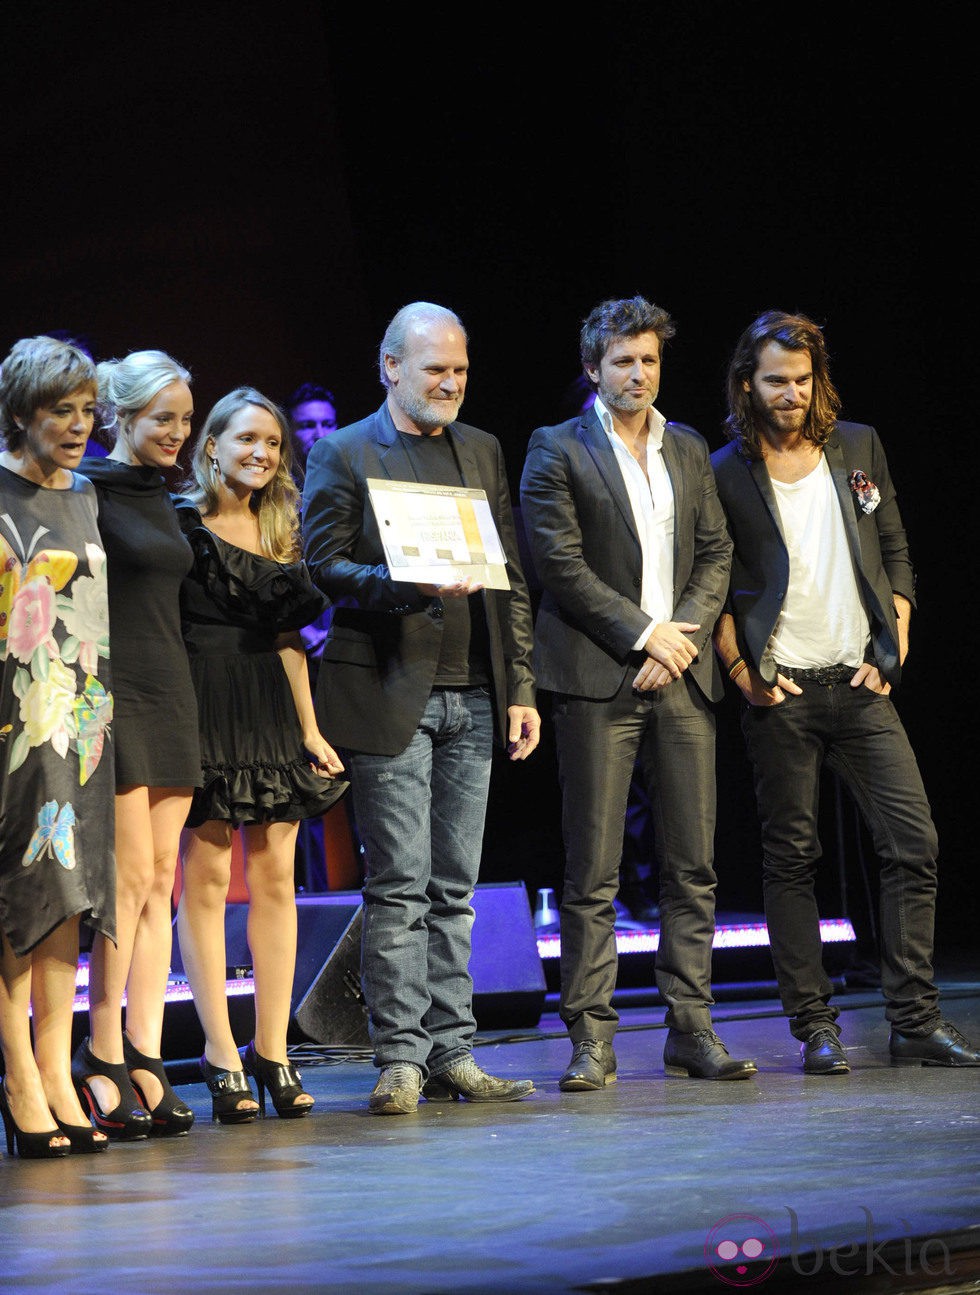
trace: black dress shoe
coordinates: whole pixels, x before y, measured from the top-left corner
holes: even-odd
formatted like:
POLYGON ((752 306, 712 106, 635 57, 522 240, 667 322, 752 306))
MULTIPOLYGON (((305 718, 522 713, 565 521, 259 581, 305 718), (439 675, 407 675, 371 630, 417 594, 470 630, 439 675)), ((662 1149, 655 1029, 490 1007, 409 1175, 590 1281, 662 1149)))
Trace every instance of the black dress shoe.
POLYGON ((893 1029, 890 1036, 889 1048, 892 1065, 926 1065, 971 1067, 980 1066, 980 1052, 972 1046, 970 1042, 951 1022, 942 1021, 936 1029, 924 1036, 912 1036, 893 1029))
POLYGON ((605 1086, 616 1082, 616 1057, 611 1043, 594 1039, 587 1039, 575 1043, 569 1066, 559 1080, 559 1090, 568 1092, 601 1090, 605 1086))
POLYGON ((665 1074, 715 1080, 737 1080, 750 1078, 757 1073, 757 1064, 752 1060, 741 1060, 732 1058, 721 1039, 710 1028, 688 1033, 669 1029, 663 1055, 665 1074))
POLYGON ((831 1027, 823 1027, 816 1030, 800 1047, 804 1073, 814 1075, 836 1075, 849 1073, 850 1068, 845 1050, 835 1029, 831 1027))

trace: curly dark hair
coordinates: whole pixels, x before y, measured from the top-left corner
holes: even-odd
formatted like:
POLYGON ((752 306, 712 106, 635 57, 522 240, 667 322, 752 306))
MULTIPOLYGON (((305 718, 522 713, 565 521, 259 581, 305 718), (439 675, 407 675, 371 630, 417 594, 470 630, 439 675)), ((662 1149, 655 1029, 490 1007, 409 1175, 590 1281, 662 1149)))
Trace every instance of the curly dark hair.
POLYGON ((668 339, 676 334, 676 326, 666 310, 651 303, 640 295, 625 299, 609 299, 596 306, 582 323, 580 334, 580 357, 584 370, 598 369, 610 344, 615 338, 636 336, 646 332, 654 332, 658 337, 662 351, 668 339))
POLYGON ((807 351, 811 360, 813 377, 812 396, 802 435, 818 447, 825 444, 834 427, 842 403, 830 377, 829 358, 821 327, 805 315, 769 310, 758 316, 739 338, 728 369, 726 387, 729 412, 723 425, 725 436, 736 445, 739 453, 748 460, 763 459, 760 428, 757 423, 750 390, 746 390, 756 371, 761 350, 771 341, 791 351, 807 351))

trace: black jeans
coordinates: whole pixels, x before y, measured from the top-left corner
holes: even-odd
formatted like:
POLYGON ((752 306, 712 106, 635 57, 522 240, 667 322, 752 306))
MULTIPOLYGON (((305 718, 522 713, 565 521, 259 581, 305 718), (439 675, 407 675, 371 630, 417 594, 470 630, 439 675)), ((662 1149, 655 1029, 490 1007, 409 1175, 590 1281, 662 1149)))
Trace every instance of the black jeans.
POLYGON ((939 1023, 940 1014, 932 967, 936 893, 937 835, 917 762, 891 698, 845 682, 833 685, 803 684, 803 693, 772 707, 746 707, 741 722, 752 767, 762 832, 765 906, 772 956, 783 1005, 796 1038, 805 1039, 817 1028, 834 1023, 839 1013, 830 1003, 832 987, 824 969, 814 882, 821 851, 817 831, 820 768, 825 764, 839 775, 851 791, 869 829, 881 863, 880 916, 883 991, 888 1021, 902 1032, 927 1033, 939 1023))
POLYGON ((562 825, 566 859, 561 906, 560 1014, 574 1042, 590 1037, 612 1042, 619 1018, 611 1003, 617 980, 614 899, 617 893, 628 790, 638 756, 651 803, 658 849, 661 926, 656 971, 657 987, 668 1006, 665 1023, 686 1033, 710 1027, 712 999, 710 979, 716 880, 712 861, 716 810, 714 713, 688 675, 660 690, 641 695, 632 692, 632 672, 609 702, 556 695, 553 712, 562 792, 562 825))

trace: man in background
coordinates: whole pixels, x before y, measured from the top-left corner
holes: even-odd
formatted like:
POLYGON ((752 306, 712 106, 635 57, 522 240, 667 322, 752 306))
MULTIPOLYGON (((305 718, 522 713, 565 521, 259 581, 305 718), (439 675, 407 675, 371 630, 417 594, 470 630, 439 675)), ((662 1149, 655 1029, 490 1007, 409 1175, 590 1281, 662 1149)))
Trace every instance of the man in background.
POLYGON ((286 412, 304 462, 312 446, 317 439, 336 430, 338 426, 337 402, 332 392, 322 385, 311 382, 304 382, 290 394, 285 404, 286 412))

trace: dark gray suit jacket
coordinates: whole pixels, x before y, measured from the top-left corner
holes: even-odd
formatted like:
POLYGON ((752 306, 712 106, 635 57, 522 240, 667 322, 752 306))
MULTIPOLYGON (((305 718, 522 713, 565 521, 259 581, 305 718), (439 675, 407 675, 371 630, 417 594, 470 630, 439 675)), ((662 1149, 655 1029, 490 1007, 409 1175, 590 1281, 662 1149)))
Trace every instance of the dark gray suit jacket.
MULTIPOLYGON (((308 457, 303 500, 303 528, 306 560, 315 582, 330 598, 334 607, 330 631, 323 650, 315 699, 319 722, 332 743, 353 750, 388 755, 400 754, 411 740, 432 689, 443 628, 442 601, 423 595, 415 584, 391 581, 378 528, 365 483, 369 477, 413 482, 417 479, 384 403, 373 415, 316 441, 308 457)), ((465 486, 485 490, 506 557, 510 591, 486 590, 483 595, 489 639, 498 739, 506 744, 509 705, 535 706, 535 687, 531 668, 532 624, 529 598, 519 559, 505 466, 499 442, 489 433, 455 422, 443 432, 452 442, 465 486)))
MULTIPOLYGON (((873 427, 841 421, 823 448, 842 511, 850 550, 858 576, 859 591, 870 619, 874 660, 884 678, 897 687, 901 673, 896 617, 892 595, 897 592, 914 604, 915 580, 906 537, 883 447, 873 427), (881 500, 871 513, 864 512, 848 480, 855 469, 864 472, 878 488, 881 500)), ((735 620, 739 650, 769 684, 775 683, 776 669, 766 647, 781 611, 789 579, 789 558, 771 480, 763 461, 749 462, 730 444, 710 456, 734 546, 729 609, 735 620)))
MULTIPOLYGON (((640 661, 631 648, 651 620, 641 609, 642 555, 627 490, 614 452, 597 413, 592 409, 560 425, 539 428, 531 435, 521 482, 521 506, 528 546, 543 592, 536 620, 534 666, 540 688, 602 701, 615 696, 628 671, 635 672, 640 661)), ((675 497, 673 619, 701 625, 692 637, 699 654, 688 670, 706 697, 718 701, 724 692, 710 638, 728 588, 731 549, 704 439, 692 427, 668 422, 664 433, 663 454, 675 497)))

